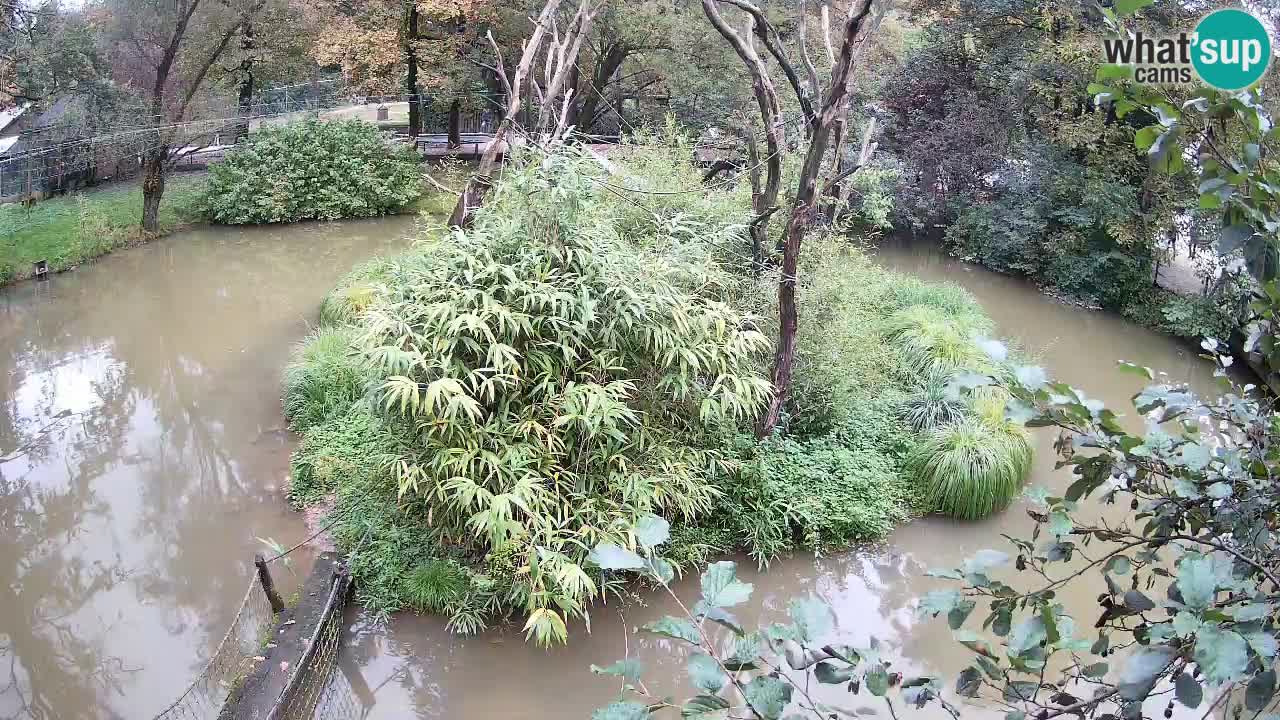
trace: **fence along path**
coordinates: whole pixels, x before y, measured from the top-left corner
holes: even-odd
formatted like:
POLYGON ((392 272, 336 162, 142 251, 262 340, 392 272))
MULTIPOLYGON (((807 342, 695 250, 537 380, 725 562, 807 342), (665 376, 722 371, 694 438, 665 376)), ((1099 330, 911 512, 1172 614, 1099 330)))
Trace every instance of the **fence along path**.
POLYGON ((343 634, 343 615, 352 586, 350 573, 335 553, 322 553, 299 594, 298 605, 286 609, 276 593, 266 566, 309 542, 305 541, 268 560, 257 557, 258 570, 247 580, 245 594, 227 632, 200 673, 154 720, 363 720, 373 706, 373 696, 356 669, 338 664, 343 634))
POLYGON ((260 655, 262 639, 274 624, 274 614, 266 594, 260 587, 256 577, 249 577, 243 599, 229 628, 202 671, 171 704, 155 716, 155 720, 201 720, 217 718, 236 683, 252 665, 254 658, 260 655))

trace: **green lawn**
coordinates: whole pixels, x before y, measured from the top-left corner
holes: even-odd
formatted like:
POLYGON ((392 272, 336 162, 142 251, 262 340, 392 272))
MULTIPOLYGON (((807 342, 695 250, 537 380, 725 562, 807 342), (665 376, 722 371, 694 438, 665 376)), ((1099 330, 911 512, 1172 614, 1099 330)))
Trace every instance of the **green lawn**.
MULTIPOLYGON (((33 262, 47 260, 51 271, 61 271, 140 240, 140 224, 142 204, 140 183, 130 182, 48 199, 29 209, 17 204, 0 205, 0 286, 32 276, 33 262)), ((161 235, 196 220, 189 203, 203 184, 203 176, 176 175, 169 178, 160 211, 161 235)))

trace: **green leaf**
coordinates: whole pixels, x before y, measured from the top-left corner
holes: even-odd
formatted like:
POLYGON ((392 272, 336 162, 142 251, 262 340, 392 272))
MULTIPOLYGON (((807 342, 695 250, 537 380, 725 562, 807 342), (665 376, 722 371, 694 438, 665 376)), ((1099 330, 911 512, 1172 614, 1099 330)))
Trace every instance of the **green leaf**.
POLYGON ((751 680, 744 689, 744 694, 749 705, 762 720, 776 720, 790 702, 793 687, 788 683, 780 679, 768 676, 757 676, 751 680))
POLYGON ((1145 612, 1155 608, 1155 603, 1141 591, 1130 589, 1124 595, 1124 603, 1127 608, 1136 612, 1145 612))
POLYGON ((1119 361, 1118 366, 1122 371, 1142 377, 1148 380, 1152 380, 1154 376, 1152 368, 1138 365, 1124 361, 1119 361))
POLYGON ((803 644, 813 644, 832 632, 835 624, 834 614, 827 603, 811 595, 805 598, 793 599, 789 605, 789 614, 798 632, 797 640, 803 644))
POLYGON ((674 567, 670 561, 654 555, 645 558, 645 569, 656 579, 663 584, 669 584, 674 578, 675 572, 674 567))
POLYGON ((1178 701, 1186 707, 1193 709, 1198 708, 1203 698, 1203 690, 1199 682, 1189 672, 1181 672, 1175 680, 1175 694, 1178 701))
POLYGON ((1236 681, 1242 677, 1248 665, 1248 646, 1246 640, 1238 632, 1206 626, 1197 636, 1193 657, 1204 673, 1206 681, 1212 684, 1217 684, 1236 681))
POLYGON ((829 661, 821 661, 814 668, 814 675, 818 682, 824 684, 842 684, 847 682, 853 677, 855 670, 854 666, 847 665, 840 667, 829 661))
POLYGON ((1068 514, 1060 510, 1054 510, 1050 515, 1048 527, 1048 531, 1056 537, 1062 538, 1070 535, 1074 527, 1072 522, 1068 514))
POLYGON ((1159 675, 1176 655, 1175 649, 1163 646, 1143 647, 1133 652, 1127 660, 1119 675, 1117 687, 1119 695, 1125 700, 1138 701, 1148 696, 1154 687, 1159 675))
POLYGON ((1010 557, 1007 553, 990 549, 984 549, 977 552, 973 557, 966 559, 962 565, 962 572, 967 575, 969 574, 984 575, 993 569, 1008 563, 1010 557))
POLYGON ((1187 443, 1180 448, 1182 462, 1186 465, 1189 470, 1195 471, 1199 471, 1207 467, 1211 460, 1211 452, 1206 446, 1194 443, 1187 443))
POLYGON ((701 577, 702 600, 709 607, 732 607, 748 600, 754 588, 751 584, 739 582, 736 578, 736 564, 731 561, 720 561, 710 565, 701 577))
POLYGON ((648 720, 649 712, 647 705, 635 702, 613 702, 606 706, 595 710, 592 714, 592 720, 648 720))
POLYGON ((730 630, 736 635, 743 635, 744 631, 742 626, 735 616, 722 608, 718 608, 708 607, 700 601, 695 605, 694 612, 696 618, 704 618, 720 625, 730 630))
POLYGON ((729 717, 731 706, 726 700, 718 696, 705 694, 696 696, 687 701, 681 709, 681 716, 687 720, 725 720, 729 717))
POLYGON ((968 667, 960 673, 957 678, 956 687, 956 693, 964 697, 973 698, 977 696, 981 688, 982 682, 982 676, 979 670, 974 667, 968 667))
POLYGON ((1104 662, 1097 662, 1089 665, 1083 668, 1082 672, 1085 676, 1097 679, 1104 677, 1108 671, 1109 667, 1108 663, 1104 662))
POLYGON ((1124 555, 1115 555, 1108 559, 1104 567, 1104 572, 1111 573, 1120 576, 1128 575, 1132 568, 1132 564, 1128 557, 1124 555))
POLYGON ((864 682, 869 692, 878 697, 882 697, 886 695, 888 691, 888 673, 882 663, 876 663, 866 671, 864 678, 864 682))
POLYGON ((1023 702, 1033 699, 1039 689, 1039 683, 1028 681, 1011 681, 1006 684, 1003 693, 1003 698, 1009 702, 1023 702))
POLYGON ((1140 151, 1148 151, 1152 147, 1163 131, 1162 125, 1151 125, 1138 130, 1135 134, 1135 147, 1140 151))
POLYGON ((950 628, 954 630, 958 629, 962 626, 976 606, 976 602, 972 600, 962 600, 953 608, 948 612, 948 623, 950 628))
POLYGON ((1215 598, 1218 582, 1213 562, 1209 557, 1196 553, 1190 553, 1183 556, 1179 562, 1176 585, 1184 603, 1190 607, 1200 609, 1207 608, 1215 598))
POLYGON ((692 653, 689 658, 687 664, 687 673, 694 686, 711 694, 717 694, 728 681, 728 677, 715 659, 704 653, 692 653))
POLYGON ((919 609, 921 613, 933 616, 950 611, 964 598, 958 590, 937 590, 926 593, 921 599, 919 609))
POLYGON ((623 677, 629 684, 637 684, 643 669, 643 665, 636 659, 626 658, 606 667, 601 667, 593 664, 589 667, 592 673, 623 677))
POLYGON ((1276 672, 1269 668, 1261 672, 1257 673, 1249 683, 1246 690, 1246 708, 1256 712, 1265 708, 1270 702, 1275 693, 1276 685, 1276 672))
POLYGON ((645 567, 645 560, 634 552, 611 543, 599 543, 588 556, 588 560, 603 569, 616 570, 637 570, 645 567))
POLYGON ((1277 642, 1275 637, 1268 631, 1249 632, 1245 637, 1249 645, 1256 653, 1264 658, 1270 659, 1277 655, 1277 642))
POLYGON ((1240 223, 1235 223, 1221 230, 1217 244, 1217 249, 1220 254, 1227 255, 1238 249, 1243 248, 1252 239, 1255 232, 1251 226, 1240 223))
POLYGON ((1011 655, 1020 656, 1037 647, 1047 639, 1047 632, 1042 617, 1037 614, 1028 617, 1016 625, 1013 629, 1008 642, 1008 650, 1011 655))
POLYGON ((698 630, 688 620, 669 616, 665 617, 642 626, 642 629, 648 632, 686 641, 696 645, 700 644, 702 639, 698 630))
POLYGON ((1109 80, 1124 79, 1131 79, 1133 76, 1133 68, 1127 65, 1113 64, 1100 64, 1096 72, 1095 79, 1100 83, 1104 83, 1109 80))
POLYGON ((670 534, 670 524, 666 519, 650 514, 640 518, 634 528, 637 542, 642 546, 648 549, 654 548, 668 541, 670 534))

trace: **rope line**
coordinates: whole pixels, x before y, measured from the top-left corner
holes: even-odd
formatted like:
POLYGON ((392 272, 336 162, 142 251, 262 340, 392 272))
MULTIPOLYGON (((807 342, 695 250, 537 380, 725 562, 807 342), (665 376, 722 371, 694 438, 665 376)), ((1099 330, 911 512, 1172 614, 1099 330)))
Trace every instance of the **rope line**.
POLYGON ((283 558, 306 544, 334 526, 341 517, 335 513, 334 517, 330 518, 328 523, 308 537, 286 550, 270 558, 265 560, 265 563, 270 563, 283 558))

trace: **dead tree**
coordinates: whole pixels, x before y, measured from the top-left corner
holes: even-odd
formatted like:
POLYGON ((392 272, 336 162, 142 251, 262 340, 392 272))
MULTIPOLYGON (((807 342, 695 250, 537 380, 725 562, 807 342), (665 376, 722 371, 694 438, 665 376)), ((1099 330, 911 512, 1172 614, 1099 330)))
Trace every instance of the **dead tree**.
POLYGON ((747 32, 740 34, 732 29, 719 12, 716 0, 703 0, 703 9, 711 24, 730 44, 751 73, 753 94, 759 110, 766 143, 766 154, 762 161, 758 156, 752 129, 748 128, 747 133, 751 139, 748 145, 752 184, 753 218, 748 227, 751 239, 754 271, 759 272, 764 263, 764 251, 767 246, 768 220, 777 210, 777 199, 780 188, 782 168, 782 152, 785 142, 785 124, 782 118, 780 102, 764 61, 756 51, 752 41, 755 23, 759 22, 756 15, 749 15, 747 32), (759 183, 759 168, 762 163, 766 169, 764 184, 759 183))
MULTIPOLYGON (((840 33, 840 46, 821 105, 812 116, 808 142, 794 203, 782 239, 782 261, 778 286, 779 332, 771 378, 774 390, 769 405, 757 424, 757 434, 762 437, 771 433, 778 421, 792 384, 798 325, 796 298, 798 263, 802 242, 814 218, 819 200, 818 182, 834 127, 847 112, 847 98, 857 48, 874 29, 881 14, 872 12, 876 0, 852 0, 850 10, 840 33)), ((761 10, 746 0, 703 0, 704 11, 712 24, 737 52, 751 76, 768 141, 778 143, 768 149, 772 156, 781 145, 781 122, 776 95, 765 65, 748 42, 730 28, 718 11, 717 3, 725 2, 745 10, 750 18, 749 34, 768 39, 773 35, 761 10)), ((790 81, 799 99, 803 100, 803 92, 793 66, 784 54, 770 47, 770 51, 790 81)))
POLYGON ((555 142, 566 132, 568 93, 563 108, 556 112, 557 102, 570 74, 569 70, 576 62, 582 39, 594 14, 592 0, 582 0, 562 40, 554 26, 554 16, 562 0, 547 0, 536 21, 531 35, 524 43, 521 58, 509 80, 500 49, 490 32, 487 37, 495 53, 496 66, 494 70, 502 85, 507 99, 506 111, 484 153, 476 173, 469 178, 448 221, 451 227, 466 227, 471 221, 473 211, 481 205, 493 184, 492 175, 500 156, 511 138, 521 130, 518 125, 526 85, 549 31, 554 35, 544 66, 547 83, 545 90, 537 82, 530 83, 541 105, 539 116, 537 139, 541 142, 555 142), (545 133, 554 120, 555 126, 551 133, 545 133))

